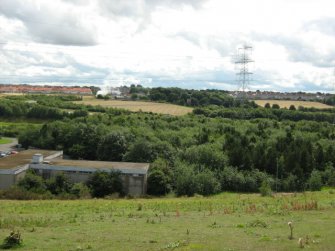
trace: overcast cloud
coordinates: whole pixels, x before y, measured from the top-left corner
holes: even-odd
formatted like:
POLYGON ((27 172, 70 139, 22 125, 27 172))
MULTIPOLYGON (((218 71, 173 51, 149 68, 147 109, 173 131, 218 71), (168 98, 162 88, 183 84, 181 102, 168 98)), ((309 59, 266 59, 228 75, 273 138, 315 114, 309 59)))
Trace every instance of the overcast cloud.
POLYGON ((253 56, 255 62, 251 67, 254 73, 254 79, 249 86, 250 90, 308 91, 332 91, 334 80, 335 54, 335 3, 331 0, 237 0, 233 1, 211 0, 63 0, 44 1, 40 0, 0 0, 0 83, 92 84, 101 86, 105 85, 140 84, 147 86, 174 86, 186 88, 213 88, 233 90, 237 89, 233 59, 236 49, 244 43, 249 43, 254 47, 253 56))

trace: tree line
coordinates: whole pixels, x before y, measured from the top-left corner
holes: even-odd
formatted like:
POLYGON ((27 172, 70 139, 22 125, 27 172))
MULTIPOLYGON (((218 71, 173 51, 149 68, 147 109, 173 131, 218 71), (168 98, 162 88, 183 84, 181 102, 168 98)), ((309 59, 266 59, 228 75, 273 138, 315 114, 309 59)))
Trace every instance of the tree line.
POLYGON ((100 114, 89 116, 50 122, 39 128, 33 128, 20 133, 19 142, 25 147, 31 146, 48 149, 63 149, 65 154, 75 159, 142 162, 151 162, 148 187, 150 194, 164 194, 174 190, 178 195, 191 195, 195 193, 207 195, 222 191, 232 191, 257 192, 263 180, 280 191, 299 191, 311 188, 311 179, 318 180, 320 185, 335 185, 335 130, 333 125, 327 122, 301 121, 297 122, 266 119, 235 120, 218 117, 211 118, 200 115, 191 115, 179 117, 141 113, 129 113, 116 115, 100 114))

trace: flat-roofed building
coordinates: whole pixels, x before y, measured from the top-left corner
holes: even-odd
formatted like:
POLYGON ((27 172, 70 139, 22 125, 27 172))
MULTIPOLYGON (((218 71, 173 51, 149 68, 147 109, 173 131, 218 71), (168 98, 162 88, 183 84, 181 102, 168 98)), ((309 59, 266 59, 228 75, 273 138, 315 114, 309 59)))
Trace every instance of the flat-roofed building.
POLYGON ((117 171, 121 173, 121 177, 125 194, 128 194, 134 196, 140 196, 146 194, 147 184, 147 175, 149 167, 149 163, 118 162, 100 161, 72 160, 62 159, 62 151, 32 150, 26 150, 14 155, 0 159, 0 189, 8 188, 16 183, 22 176, 23 178, 28 168, 34 170, 45 179, 51 178, 61 173, 68 177, 73 183, 85 182, 88 180, 91 174, 97 171, 102 171, 106 172, 117 171))
POLYGON ((6 157, 0 159, 0 189, 5 189, 10 187, 16 183, 20 179, 24 176, 29 166, 32 161, 34 155, 39 154, 43 155, 45 160, 47 161, 51 159, 56 158, 62 155, 62 151, 53 151, 45 150, 29 149, 31 150, 22 151, 16 154, 10 155, 6 157))

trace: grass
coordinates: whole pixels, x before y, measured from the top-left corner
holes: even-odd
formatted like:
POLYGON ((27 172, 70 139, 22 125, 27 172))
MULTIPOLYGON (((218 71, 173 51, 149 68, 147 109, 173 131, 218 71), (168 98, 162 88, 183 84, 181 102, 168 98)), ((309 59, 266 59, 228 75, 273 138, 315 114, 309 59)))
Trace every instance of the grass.
POLYGON ((26 121, 24 122, 21 120, 14 121, 16 120, 14 120, 4 121, 3 118, 1 122, 0 120, 0 131, 2 134, 2 135, 10 137, 16 137, 21 132, 29 128, 33 128, 31 127, 37 128, 42 126, 43 121, 24 120, 26 121))
POLYGON ((272 106, 273 104, 277 104, 281 107, 279 108, 288 108, 292 105, 293 105, 298 109, 299 105, 300 106, 308 108, 314 107, 315 108, 320 109, 335 108, 332 106, 317 102, 305 101, 284 100, 255 100, 255 103, 260 106, 264 107, 266 103, 268 103, 272 106))
POLYGON ((12 139, 8 138, 0 138, 0 144, 8 144, 12 142, 12 139))
POLYGON ((0 240, 4 239, 13 228, 21 232, 23 240, 23 245, 19 250, 207 250, 299 250, 298 239, 309 236, 309 244, 304 246, 311 250, 334 250, 335 236, 334 220, 335 214, 335 195, 327 191, 300 194, 284 194, 274 197, 264 197, 254 194, 237 194, 225 193, 211 197, 144 199, 122 199, 112 200, 100 199, 68 201, 49 200, 43 201, 0 201, 0 240), (293 221, 293 240, 289 239, 290 230, 287 223, 293 221))
POLYGON ((162 114, 167 114, 179 116, 180 115, 184 115, 188 113, 191 113, 193 109, 189 107, 187 107, 176 105, 163 103, 159 103, 142 101, 133 101, 111 100, 105 100, 97 99, 90 97, 84 97, 84 101, 77 101, 73 103, 81 104, 97 106, 98 105, 105 107, 119 108, 137 112, 137 111, 150 112, 162 114))

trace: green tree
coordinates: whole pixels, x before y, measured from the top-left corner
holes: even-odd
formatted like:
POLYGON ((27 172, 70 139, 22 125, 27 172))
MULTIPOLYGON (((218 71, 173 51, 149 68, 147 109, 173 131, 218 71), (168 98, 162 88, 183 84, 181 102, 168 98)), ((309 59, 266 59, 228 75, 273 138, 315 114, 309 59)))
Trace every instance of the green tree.
POLYGON ((197 193, 206 196, 218 193, 221 189, 220 184, 216 177, 215 177, 214 173, 209 170, 206 170, 201 172, 196 175, 195 181, 197 184, 197 193))
POLYGON ((317 191, 321 190, 322 185, 322 177, 320 171, 316 170, 313 170, 308 181, 308 185, 310 190, 313 191, 317 191))
POLYGON ((123 184, 121 178, 121 174, 122 173, 115 171, 108 172, 110 173, 98 171, 91 175, 91 176, 86 183, 89 188, 91 192, 92 197, 104 197, 108 195, 110 195, 114 193, 118 193, 121 195, 125 194, 124 193, 123 188, 123 184))
POLYGON ((150 167, 147 182, 148 186, 147 193, 153 195, 164 195, 171 191, 172 187, 172 172, 166 161, 162 159, 158 159, 153 163, 152 163, 150 167))
POLYGON ((103 137, 99 143, 97 152, 97 156, 99 160, 116 161, 121 161, 127 149, 127 142, 126 138, 122 133, 118 132, 113 132, 103 137))
POLYGON ((62 194, 69 193, 73 185, 66 176, 62 173, 53 177, 46 181, 46 186, 49 191, 53 194, 58 195, 62 194))
POLYGON ((280 106, 277 104, 272 104, 272 109, 280 109, 280 106))
POLYGON ((178 196, 186 195, 189 196, 193 196, 197 191, 198 193, 198 184, 196 180, 196 176, 192 166, 188 166, 184 164, 179 163, 179 165, 176 170, 174 179, 175 181, 175 191, 178 196))
POLYGON ((24 178, 20 179, 18 183, 18 186, 26 190, 38 193, 42 193, 46 192, 46 187, 44 181, 42 177, 34 173, 34 171, 30 170, 28 170, 24 178))

